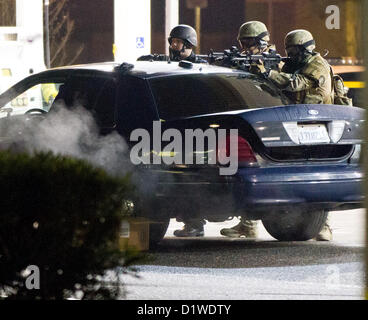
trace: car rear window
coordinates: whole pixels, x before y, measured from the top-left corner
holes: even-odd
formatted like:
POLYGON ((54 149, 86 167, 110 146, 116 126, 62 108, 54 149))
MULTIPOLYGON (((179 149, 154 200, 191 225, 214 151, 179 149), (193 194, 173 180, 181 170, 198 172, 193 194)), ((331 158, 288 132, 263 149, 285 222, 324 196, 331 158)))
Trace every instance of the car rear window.
POLYGON ((244 74, 196 74, 154 78, 149 80, 157 106, 159 115, 161 119, 167 120, 198 115, 254 108, 276 106, 287 104, 285 98, 275 89, 271 83, 258 80, 254 77, 247 76, 244 74))

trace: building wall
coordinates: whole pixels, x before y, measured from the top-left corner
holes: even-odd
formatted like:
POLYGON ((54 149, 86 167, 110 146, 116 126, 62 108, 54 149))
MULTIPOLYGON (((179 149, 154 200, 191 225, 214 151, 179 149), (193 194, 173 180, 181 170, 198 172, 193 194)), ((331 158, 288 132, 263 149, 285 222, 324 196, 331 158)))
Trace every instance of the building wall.
MULTIPOLYGON (((228 0, 224 1, 218 0, 208 0, 208 7, 201 9, 201 35, 200 33, 201 54, 209 53, 210 49, 217 51, 222 50, 236 44, 236 37, 239 26, 244 20, 243 16, 245 4, 243 0, 228 0)), ((152 39, 151 43, 152 53, 164 53, 168 43, 164 33, 165 15, 164 17, 165 5, 165 0, 151 0, 152 32, 152 39)), ((188 24, 195 28, 195 16, 194 9, 187 8, 186 0, 179 0, 179 24, 188 24)))
MULTIPOLYGON (((260 20, 268 26, 271 34, 271 42, 275 44, 281 54, 284 54, 283 44, 285 35, 292 30, 301 28, 309 30, 315 37, 317 48, 323 55, 325 49, 329 51, 328 57, 340 57, 345 56, 362 57, 361 28, 360 24, 362 20, 361 13, 362 0, 268 0, 208 0, 208 7, 201 10, 201 53, 207 53, 211 49, 218 51, 236 44, 236 36, 240 25, 246 21, 253 20, 260 20), (340 29, 328 29, 325 22, 331 14, 325 12, 328 5, 336 5, 340 11, 340 29)), ((152 0, 152 52, 163 52, 167 42, 164 38, 164 0, 152 0)), ((179 22, 195 26, 195 17, 193 9, 187 9, 186 0, 180 0, 179 22)))
POLYGON ((16 26, 16 1, 14 0, 0 0, 0 26, 16 26))
POLYGON ((151 0, 151 53, 165 53, 165 48, 168 44, 167 39, 165 39, 165 0, 151 0))
MULTIPOLYGON (((316 40, 317 50, 323 53, 326 48, 329 52, 329 57, 353 56, 362 58, 361 29, 360 24, 362 20, 360 15, 362 0, 225 0, 208 0, 208 7, 201 10, 201 53, 208 53, 211 48, 218 52, 235 44, 239 26, 247 20, 260 20, 267 24, 271 33, 271 41, 275 43, 279 52, 284 55, 283 41, 287 32, 297 28, 305 28, 312 32, 316 40), (330 30, 326 28, 325 24, 329 14, 326 14, 326 7, 332 4, 337 5, 340 9, 340 30, 330 30)), ((75 21, 75 29, 70 41, 70 56, 83 43, 85 48, 75 63, 82 63, 113 60, 112 45, 114 40, 113 29, 113 0, 80 0, 71 2, 69 9, 72 17, 75 21)), ((164 34, 165 15, 165 0, 151 0, 151 16, 152 22, 151 53, 164 53, 168 44, 164 34)), ((179 0, 179 22, 195 27, 195 19, 194 10, 187 8, 186 0, 179 0)))
POLYGON ((74 20, 75 24, 74 30, 71 36, 69 46, 70 48, 68 53, 71 58, 81 45, 85 47, 80 55, 76 60, 75 63, 85 63, 105 61, 113 61, 112 45, 114 41, 114 25, 113 4, 113 0, 80 0, 76 1, 70 1, 69 9, 71 18, 74 20))
MULTIPOLYGON (((229 0, 225 1, 215 0, 208 0, 208 4, 207 8, 201 9, 201 54, 209 53, 210 49, 217 51, 221 51, 226 48, 236 45, 236 39, 239 27, 244 21, 245 2, 237 0, 229 0)), ((195 26, 195 17, 194 10, 187 8, 185 0, 180 0, 179 15, 179 22, 195 26)))
POLYGON ((246 0, 245 16, 247 20, 253 20, 258 19, 264 22, 269 26, 272 40, 276 45, 279 51, 283 53, 283 41, 286 33, 294 29, 307 29, 314 35, 316 42, 316 50, 323 53, 325 49, 329 51, 328 57, 333 57, 352 56, 362 58, 361 27, 361 12, 362 0, 321 0, 259 0, 246 0), (340 29, 328 29, 326 26, 326 21, 331 14, 326 13, 326 8, 330 5, 336 5, 340 10, 340 29))

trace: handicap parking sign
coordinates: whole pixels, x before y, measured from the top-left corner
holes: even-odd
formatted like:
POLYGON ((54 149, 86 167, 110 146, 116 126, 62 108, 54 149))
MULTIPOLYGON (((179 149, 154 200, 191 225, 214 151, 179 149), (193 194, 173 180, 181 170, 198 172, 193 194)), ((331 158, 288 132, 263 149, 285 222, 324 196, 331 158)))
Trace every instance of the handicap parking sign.
POLYGON ((137 37, 136 40, 136 48, 144 48, 144 37, 137 37))

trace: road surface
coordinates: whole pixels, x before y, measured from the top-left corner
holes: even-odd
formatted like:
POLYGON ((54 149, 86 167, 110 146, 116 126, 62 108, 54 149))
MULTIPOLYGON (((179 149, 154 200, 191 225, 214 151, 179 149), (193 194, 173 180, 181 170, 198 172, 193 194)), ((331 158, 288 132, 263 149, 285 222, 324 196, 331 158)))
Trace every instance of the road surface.
POLYGON ((364 269, 365 209, 331 212, 331 225, 333 230, 334 240, 330 242, 307 241, 303 242, 280 242, 271 237, 259 221, 259 239, 231 239, 221 236, 219 232, 222 227, 230 227, 238 223, 238 218, 222 223, 206 223, 205 228, 205 237, 182 239, 173 236, 173 231, 184 225, 172 219, 166 235, 160 247, 154 251, 147 253, 148 261, 139 267, 140 278, 126 277, 127 299, 157 299, 186 300, 219 299, 224 300, 241 299, 360 299, 364 299, 364 269))

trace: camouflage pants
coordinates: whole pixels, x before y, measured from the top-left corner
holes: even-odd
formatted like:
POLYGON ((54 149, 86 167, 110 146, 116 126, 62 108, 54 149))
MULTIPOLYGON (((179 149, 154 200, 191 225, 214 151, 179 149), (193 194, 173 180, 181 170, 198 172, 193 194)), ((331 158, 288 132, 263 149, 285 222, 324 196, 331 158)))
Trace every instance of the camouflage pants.
POLYGON ((244 217, 241 217, 240 220, 243 225, 249 228, 252 228, 253 229, 257 228, 258 222, 259 221, 253 220, 249 220, 244 217))

